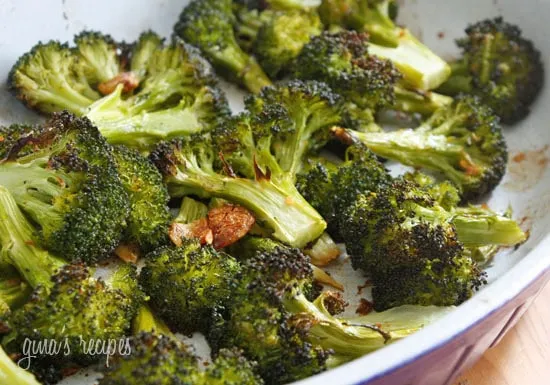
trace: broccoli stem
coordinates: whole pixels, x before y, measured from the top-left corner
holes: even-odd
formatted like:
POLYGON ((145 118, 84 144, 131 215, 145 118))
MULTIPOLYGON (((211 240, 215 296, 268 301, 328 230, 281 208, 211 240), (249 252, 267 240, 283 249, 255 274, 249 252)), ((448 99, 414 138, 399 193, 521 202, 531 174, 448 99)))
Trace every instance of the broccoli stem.
POLYGON ((452 224, 456 227, 459 240, 466 246, 482 246, 487 245, 514 246, 522 243, 527 239, 527 235, 519 226, 517 222, 505 216, 499 215, 489 210, 484 209, 480 207, 466 207, 453 210, 452 224))
POLYGON ((31 287, 35 288, 40 285, 48 287, 52 285, 51 277, 60 268, 64 265, 63 261, 53 256, 46 251, 36 246, 33 235, 35 231, 19 209, 15 200, 8 190, 4 187, 0 185, 0 241, 2 248, 2 258, 6 258, 19 272, 29 284, 31 287))
POLYGON ((185 224, 188 224, 200 219, 205 218, 208 214, 208 207, 203 203, 188 197, 184 197, 181 204, 178 215, 174 220, 174 222, 185 224))
POLYGON ((271 81, 254 58, 249 56, 242 51, 235 42, 234 46, 230 46, 220 52, 214 52, 216 55, 216 60, 220 62, 223 67, 229 69, 229 77, 231 73, 236 74, 239 79, 247 89, 253 93, 259 93, 263 87, 269 86, 273 83, 271 81))
POLYGON ((91 105, 86 115, 92 122, 97 125, 101 133, 112 144, 124 144, 138 148, 147 149, 159 141, 176 137, 189 135, 200 131, 204 128, 199 120, 195 105, 185 106, 186 101, 182 99, 179 106, 152 112, 142 111, 134 115, 131 107, 121 98, 122 88, 120 84, 114 92, 91 105))
POLYGON ((219 176, 207 173, 199 169, 195 169, 190 173, 191 164, 183 175, 180 171, 168 180, 171 197, 190 195, 195 195, 206 198, 211 197, 223 198, 235 202, 252 211, 258 220, 265 223, 274 231, 273 236, 283 242, 294 247, 303 247, 321 235, 326 227, 326 223, 322 218, 299 193, 291 182, 282 180, 275 183, 265 178, 254 180, 219 176))
POLYGON ((33 374, 22 368, 12 361, 0 345, 0 380, 3 384, 18 385, 41 385, 36 379, 33 374))
POLYGON ((396 98, 392 109, 409 113, 418 113, 424 116, 428 116, 434 113, 438 109, 452 104, 453 100, 451 97, 446 96, 433 92, 429 92, 418 90, 409 90, 400 86, 396 86, 394 89, 396 98))
POLYGON ((398 46, 394 48, 373 44, 369 44, 369 53, 392 61, 397 68, 403 73, 405 82, 411 86, 423 90, 428 90, 435 89, 448 79, 451 73, 451 70, 448 64, 416 39, 408 30, 404 29, 399 32, 399 42, 398 46))
POLYGON ((32 291, 29 285, 24 281, 19 273, 13 266, 9 264, 9 260, 5 260, 0 252, 0 318, 5 314, 21 306, 26 302, 32 291))
POLYGON ((160 319, 154 315, 149 306, 142 305, 139 309, 137 314, 133 321, 132 330, 135 335, 144 332, 174 337, 173 333, 170 330, 166 324, 160 319))

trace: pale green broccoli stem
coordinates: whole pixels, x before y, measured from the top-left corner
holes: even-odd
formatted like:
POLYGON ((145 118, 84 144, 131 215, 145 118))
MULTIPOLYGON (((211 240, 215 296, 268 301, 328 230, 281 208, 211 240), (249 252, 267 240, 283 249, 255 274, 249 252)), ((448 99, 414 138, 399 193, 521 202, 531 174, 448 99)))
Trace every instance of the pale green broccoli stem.
POLYGON ((434 113, 438 109, 452 104, 453 98, 430 91, 410 90, 399 86, 395 86, 394 90, 396 98, 394 103, 391 109, 408 113, 418 113, 424 116, 428 116, 434 113))
POLYGON ((200 219, 205 218, 208 214, 208 208, 205 204, 194 199, 188 197, 184 197, 181 204, 178 215, 174 220, 174 222, 184 224, 188 224, 200 219))
POLYGON ((452 224, 456 227, 459 240, 466 246, 482 246, 486 245, 513 246, 523 243, 527 240, 527 234, 521 229, 516 221, 504 215, 500 215, 481 207, 475 207, 470 207, 453 209, 452 224))
POLYGON ((37 381, 33 374, 18 366, 17 363, 13 362, 6 353, 0 345, 0 383, 4 384, 15 385, 40 385, 40 382, 37 381))
POLYGON ((2 253, 0 251, 0 318, 4 315, 9 314, 14 309, 23 305, 27 300, 32 291, 30 287, 21 277, 17 270, 5 258, 1 257, 2 253))
POLYGON ((51 276, 60 268, 64 265, 63 261, 53 256, 46 251, 36 245, 34 238, 35 229, 31 225, 20 210, 15 200, 8 190, 4 187, 0 185, 0 233, 1 255, 2 259, 7 260, 14 266, 29 284, 31 287, 35 288, 40 285, 48 287, 52 286, 51 276))
POLYGON ((349 320, 332 316, 324 305, 325 293, 321 294, 313 303, 307 300, 302 293, 286 296, 284 302, 285 309, 293 314, 309 318, 313 325, 309 331, 309 338, 312 343, 317 344, 326 349, 332 349, 337 357, 332 363, 342 363, 362 356, 383 347, 388 344, 403 338, 421 329, 430 323, 449 313, 454 308, 450 307, 439 307, 403 306, 380 313, 374 313, 349 320))
POLYGON ((127 101, 122 99, 122 84, 114 92, 91 105, 86 115, 99 129, 102 134, 111 144, 123 144, 140 149, 146 150, 160 141, 182 136, 186 136, 202 131, 204 126, 199 120, 197 111, 200 107, 200 94, 197 98, 194 105, 186 106, 186 102, 183 98, 178 105, 171 108, 152 112, 142 111, 133 116, 132 105, 127 101))
POLYGON ((326 223, 323 219, 298 192, 292 182, 279 180, 276 184, 267 179, 253 180, 241 178, 224 177, 213 172, 209 173, 195 167, 188 162, 185 175, 178 170, 178 174, 168 179, 168 183, 171 196, 175 197, 195 194, 200 197, 220 197, 239 204, 253 212, 258 220, 274 231, 273 236, 282 242, 294 247, 303 247, 320 236, 326 228, 326 223))
POLYGON ((368 44, 369 54, 378 56, 382 58, 391 60, 394 64, 402 73, 404 77, 404 81, 414 88, 425 90, 431 90, 436 88, 448 79, 451 73, 451 69, 449 65, 420 42, 404 28, 399 34, 399 43, 397 47, 392 48, 374 44, 368 44))

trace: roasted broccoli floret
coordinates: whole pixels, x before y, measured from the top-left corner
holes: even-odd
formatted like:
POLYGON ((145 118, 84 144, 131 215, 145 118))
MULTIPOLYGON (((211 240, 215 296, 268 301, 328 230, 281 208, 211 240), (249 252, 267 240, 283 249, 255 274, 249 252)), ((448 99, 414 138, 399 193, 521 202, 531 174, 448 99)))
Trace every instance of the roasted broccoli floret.
POLYGON ((248 361, 237 351, 223 350, 217 359, 203 371, 199 370, 199 363, 197 357, 181 342, 173 338, 146 333, 141 333, 132 339, 128 354, 118 356, 115 361, 110 367, 103 369, 104 377, 99 381, 99 385, 119 385, 152 384, 164 385, 179 384, 214 385, 260 385, 264 383, 254 372, 254 364, 248 361))
POLYGON ((297 249, 293 249, 267 239, 248 238, 243 240, 242 249, 248 256, 234 286, 234 292, 229 305, 227 320, 217 326, 224 330, 215 334, 218 339, 214 341, 213 346, 236 346, 242 348, 247 356, 258 362, 260 374, 268 384, 281 384, 300 379, 325 370, 329 356, 333 353, 339 358, 339 362, 350 360, 382 347, 396 337, 400 338, 418 329, 402 327, 400 336, 392 331, 387 332, 367 322, 349 323, 345 320, 333 317, 325 306, 324 295, 311 303, 307 298, 307 292, 312 285, 313 273, 308 258, 297 249))
POLYGON ((323 217, 327 221, 329 233, 337 240, 342 240, 341 232, 347 229, 340 229, 340 218, 343 212, 354 203, 357 195, 371 192, 375 192, 391 183, 392 179, 387 170, 369 150, 361 142, 347 147, 344 161, 337 164, 329 162, 325 160, 312 162, 307 171, 299 175, 297 182, 297 188, 302 194, 323 217))
POLYGON ((405 304, 434 305, 438 306, 457 305, 469 298, 484 281, 484 276, 468 253, 464 253, 464 245, 471 246, 498 244, 514 245, 525 240, 525 235, 515 222, 483 208, 471 208, 446 210, 430 195, 429 190, 407 179, 399 179, 387 187, 374 192, 358 195, 354 204, 349 207, 341 217, 344 240, 354 268, 366 271, 374 282, 373 296, 376 310, 381 310, 405 304))
POLYGON ((168 228, 171 217, 168 207, 169 196, 166 188, 163 183, 162 176, 154 165, 146 158, 142 156, 136 151, 121 145, 113 148, 113 154, 121 180, 130 200, 130 214, 127 223, 124 241, 130 244, 136 244, 142 252, 147 252, 166 243, 168 239, 168 228))
POLYGON ((41 385, 37 380, 33 374, 22 368, 16 363, 11 360, 11 359, 6 353, 0 345, 0 378, 5 384, 16 385, 41 385))
POLYGON ((311 37, 318 35, 322 32, 323 27, 321 22, 317 13, 313 11, 298 11, 274 12, 270 18, 263 23, 258 32, 252 49, 260 64, 265 71, 272 79, 279 78, 286 73, 292 62, 300 53, 305 44, 309 42, 311 37))
POLYGON ((97 130, 87 118, 77 118, 67 112, 54 115, 38 134, 28 135, 9 149, 7 157, 0 163, 0 181, 11 193, 22 210, 39 226, 39 242, 47 249, 69 260, 82 260, 93 262, 106 257, 117 246, 125 226, 129 208, 128 198, 121 182, 111 153, 111 149, 97 130))
POLYGON ((366 0, 323 0, 319 10, 322 20, 326 25, 346 28, 368 33, 372 42, 369 46, 369 52, 382 58, 391 60, 398 69, 403 73, 405 81, 411 86, 423 90, 430 90, 436 88, 448 78, 451 71, 449 65, 413 36, 408 30, 395 25, 391 18, 389 5, 391 0, 376 1, 366 0))
POLYGON ((458 187, 464 200, 471 200, 482 196, 490 192, 499 184, 506 170, 508 155, 507 148, 498 118, 491 109, 480 102, 478 98, 471 96, 464 96, 455 100, 452 105, 439 109, 416 129, 405 129, 392 132, 364 133, 353 131, 335 130, 337 136, 343 139, 359 140, 377 155, 398 161, 409 166, 434 170, 440 172, 458 187))
POLYGON ((433 113, 436 109, 451 103, 451 98, 430 92, 409 90, 398 84, 402 74, 394 67, 392 62, 369 54, 368 34, 351 31, 343 31, 338 33, 325 32, 319 36, 313 37, 310 42, 306 44, 297 58, 293 67, 293 76, 300 79, 315 79, 326 82, 333 90, 343 96, 348 104, 348 112, 350 120, 348 127, 357 127, 364 131, 380 131, 374 120, 374 115, 380 108, 397 110, 409 113, 419 113, 425 115, 433 113), (357 118, 358 113, 361 117, 357 118))
POLYGON ((218 252, 210 246, 201 247, 199 241, 189 240, 179 247, 163 247, 156 250, 146 256, 146 263, 140 274, 140 281, 145 291, 150 297, 150 305, 170 327, 186 334, 191 334, 196 331, 203 331, 207 330, 212 313, 218 308, 225 306, 230 294, 230 283, 239 269, 239 264, 230 256, 222 252, 218 252))
MULTIPOLYGON (((111 344, 116 343, 128 333, 132 319, 142 298, 137 284, 135 268, 128 279, 125 273, 119 277, 124 279, 114 279, 108 284, 100 279, 93 278, 87 268, 81 264, 65 265, 52 279, 52 287, 39 286, 34 292, 29 302, 12 313, 7 320, 11 330, 3 339, 2 343, 10 352, 22 354, 26 340, 37 341, 55 341, 64 348, 55 355, 38 355, 36 364, 40 367, 46 362, 56 368, 60 368, 71 363, 83 365, 97 362, 104 357, 88 353, 98 340, 111 344)), ((122 270, 127 271, 128 267, 123 265, 122 270)))
POLYGON ((158 141, 209 129, 217 124, 218 120, 229 114, 228 104, 223 93, 218 87, 210 66, 195 49, 176 39, 169 45, 165 45, 162 39, 152 31, 142 34, 137 42, 128 48, 124 45, 115 43, 111 37, 92 32, 85 32, 75 37, 75 48, 57 42, 39 43, 28 53, 22 56, 12 69, 9 78, 10 87, 17 97, 31 108, 46 114, 66 110, 79 115, 87 115, 98 127, 109 142, 124 144, 146 150, 158 141))
POLYGON ((247 108, 252 112, 239 115, 219 127, 213 134, 213 144, 205 137, 177 141, 160 146, 151 156, 164 174, 171 196, 197 195, 201 197, 220 197, 239 204, 253 212, 257 220, 273 231, 273 237, 293 246, 301 247, 319 237, 326 227, 326 223, 298 192, 294 185, 295 175, 300 168, 305 154, 325 140, 316 138, 315 134, 326 129, 340 120, 337 98, 327 89, 318 83, 289 82, 275 87, 265 88, 261 95, 247 99, 247 108))
POLYGON ((252 92, 258 92, 265 86, 269 86, 271 82, 254 58, 242 51, 237 42, 233 28, 236 19, 233 13, 231 0, 193 0, 184 8, 174 29, 175 34, 189 43, 198 47, 214 66, 224 77, 245 87, 252 92))
POLYGON ((452 76, 440 87, 440 92, 450 95, 456 95, 460 93, 469 93, 477 95, 494 110, 504 123, 513 124, 524 118, 529 114, 530 108, 542 89, 544 82, 544 69, 540 53, 530 40, 525 39, 517 26, 505 22, 502 17, 487 19, 471 25, 465 30, 466 36, 457 40, 457 44, 462 50, 462 57, 457 61, 451 64, 452 76))

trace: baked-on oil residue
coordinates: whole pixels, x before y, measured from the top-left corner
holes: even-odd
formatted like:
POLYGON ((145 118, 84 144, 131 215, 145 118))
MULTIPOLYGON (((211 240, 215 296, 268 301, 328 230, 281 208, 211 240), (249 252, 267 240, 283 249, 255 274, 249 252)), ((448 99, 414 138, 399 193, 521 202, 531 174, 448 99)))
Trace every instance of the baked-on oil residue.
POLYGON ((520 152, 512 155, 508 168, 509 179, 504 186, 507 190, 522 192, 530 189, 533 187, 540 181, 546 170, 550 161, 548 152, 549 146, 547 145, 539 149, 520 152))

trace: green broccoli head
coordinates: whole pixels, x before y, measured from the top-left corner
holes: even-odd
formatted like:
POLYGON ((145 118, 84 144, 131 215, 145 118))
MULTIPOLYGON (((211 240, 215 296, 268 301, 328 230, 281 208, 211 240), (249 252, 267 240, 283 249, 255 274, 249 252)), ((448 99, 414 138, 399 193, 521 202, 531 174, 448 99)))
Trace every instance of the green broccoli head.
POLYGON ((180 247, 163 247, 156 250, 146 256, 146 262, 140 276, 140 281, 145 291, 150 297, 151 305, 166 322, 173 328, 186 334, 190 334, 196 331, 206 330, 210 321, 210 316, 216 309, 225 306, 230 294, 230 284, 239 270, 239 265, 232 257, 222 252, 218 252, 210 246, 201 247, 198 241, 189 241, 180 247))
POLYGON ((110 143, 120 143, 146 150, 161 140, 209 129, 217 124, 218 120, 230 114, 226 98, 218 86, 210 64, 199 55, 197 50, 176 39, 169 44, 151 31, 142 34, 134 44, 116 43, 111 37, 94 32, 84 32, 75 37, 75 47, 55 42, 37 44, 31 51, 22 56, 12 69, 9 80, 11 90, 31 108, 46 114, 67 110, 78 115, 86 115, 94 122, 110 143))
MULTIPOLYGON (((407 129, 393 132, 375 133, 363 133, 355 131, 351 135, 362 142, 377 155, 394 160, 413 167, 438 171, 458 187, 464 200, 471 200, 482 196, 490 192, 498 185, 505 173, 508 156, 506 144, 498 118, 491 109, 474 96, 460 96, 449 106, 438 109, 435 113, 416 129, 407 129)), ((349 140, 349 133, 336 129, 336 135, 349 140)))
POLYGON ((122 183, 130 199, 130 214, 127 221, 128 225, 126 229, 124 240, 130 244, 137 244, 142 251, 147 252, 166 243, 168 239, 168 227, 171 220, 171 216, 168 207, 169 196, 166 188, 163 183, 162 176, 154 165, 146 158, 142 156, 136 151, 123 146, 116 146, 113 150, 113 154, 122 183))
POLYGON ((10 148, 0 170, 0 178, 3 184, 11 193, 19 206, 39 227, 39 239, 45 248, 69 260, 81 259, 92 263, 107 256, 117 245, 125 227, 129 209, 128 197, 121 182, 111 153, 111 149, 97 130, 88 119, 75 117, 67 112, 54 115, 39 133, 28 135, 10 148))
POLYGON ((257 220, 273 232, 274 237, 292 246, 302 247, 319 237, 326 227, 326 223, 298 192, 294 185, 294 178, 306 153, 326 139, 317 139, 314 134, 328 131, 328 127, 339 119, 338 110, 331 93, 316 83, 291 82, 286 85, 265 88, 261 95, 247 99, 247 107, 250 112, 239 115, 220 125, 212 134, 212 138, 204 137, 176 141, 162 145, 150 156, 164 175, 172 196, 197 195, 204 198, 213 197, 223 198, 239 204, 253 212, 257 220))
POLYGON ((236 21, 232 8, 232 2, 228 0, 194 0, 187 5, 182 12, 174 28, 174 33, 189 43, 198 47, 219 72, 227 78, 247 88, 252 92, 259 92, 263 87, 272 84, 253 57, 242 51, 237 42, 233 28, 236 21))
POLYGON ((263 381, 254 373, 255 368, 254 363, 245 359, 238 350, 221 350, 215 361, 202 372, 199 368, 198 358, 180 341, 174 338, 146 333, 140 333, 131 340, 129 355, 118 355, 110 367, 103 369, 104 377, 99 381, 99 385, 120 385, 149 384, 167 385, 174 384, 221 385, 262 385, 263 381))
POLYGON ((485 103, 491 107, 504 123, 513 124, 526 117, 530 111, 530 107, 541 91, 544 81, 544 69, 540 53, 530 40, 524 38, 520 29, 499 17, 494 19, 487 19, 471 25, 465 30, 466 36, 457 40, 457 44, 462 50, 462 56, 459 61, 453 64, 453 76, 441 87, 441 92, 453 95, 462 92, 472 93, 479 96, 485 103))
POLYGON ((124 337, 130 329, 131 321, 137 308, 136 300, 139 301, 141 297, 135 290, 129 293, 109 286, 102 280, 93 278, 87 268, 82 264, 65 265, 52 279, 53 285, 49 288, 41 286, 36 289, 29 302, 9 316, 11 331, 2 342, 11 352, 20 353, 26 339, 37 341, 54 340, 60 345, 69 347, 71 353, 66 356, 63 350, 55 356, 37 358, 51 362, 56 366, 71 362, 84 365, 99 361, 101 357, 87 354, 86 346, 98 340, 105 341, 119 340, 124 337))
POLYGON ((433 177, 427 174, 418 171, 406 173, 404 176, 405 179, 417 184, 420 187, 426 190, 436 202, 446 210, 451 211, 457 207, 461 201, 460 192, 449 180, 438 181, 433 177))
POLYGON ((308 43, 312 36, 319 35, 322 31, 323 27, 317 13, 313 11, 296 11, 278 12, 274 12, 269 19, 265 21, 259 29, 255 39, 255 43, 252 49, 259 62, 262 67, 271 78, 279 78, 287 72, 292 62, 300 53, 305 44, 308 43))
POLYGON ((352 205, 358 195, 376 191, 387 186, 391 183, 391 178, 388 172, 375 156, 360 142, 347 147, 344 162, 337 164, 333 164, 324 160, 315 164, 309 171, 300 175, 297 184, 298 189, 302 194, 323 217, 327 221, 330 234, 337 239, 342 239, 341 233, 346 230, 340 228, 340 218, 347 208, 352 205))

